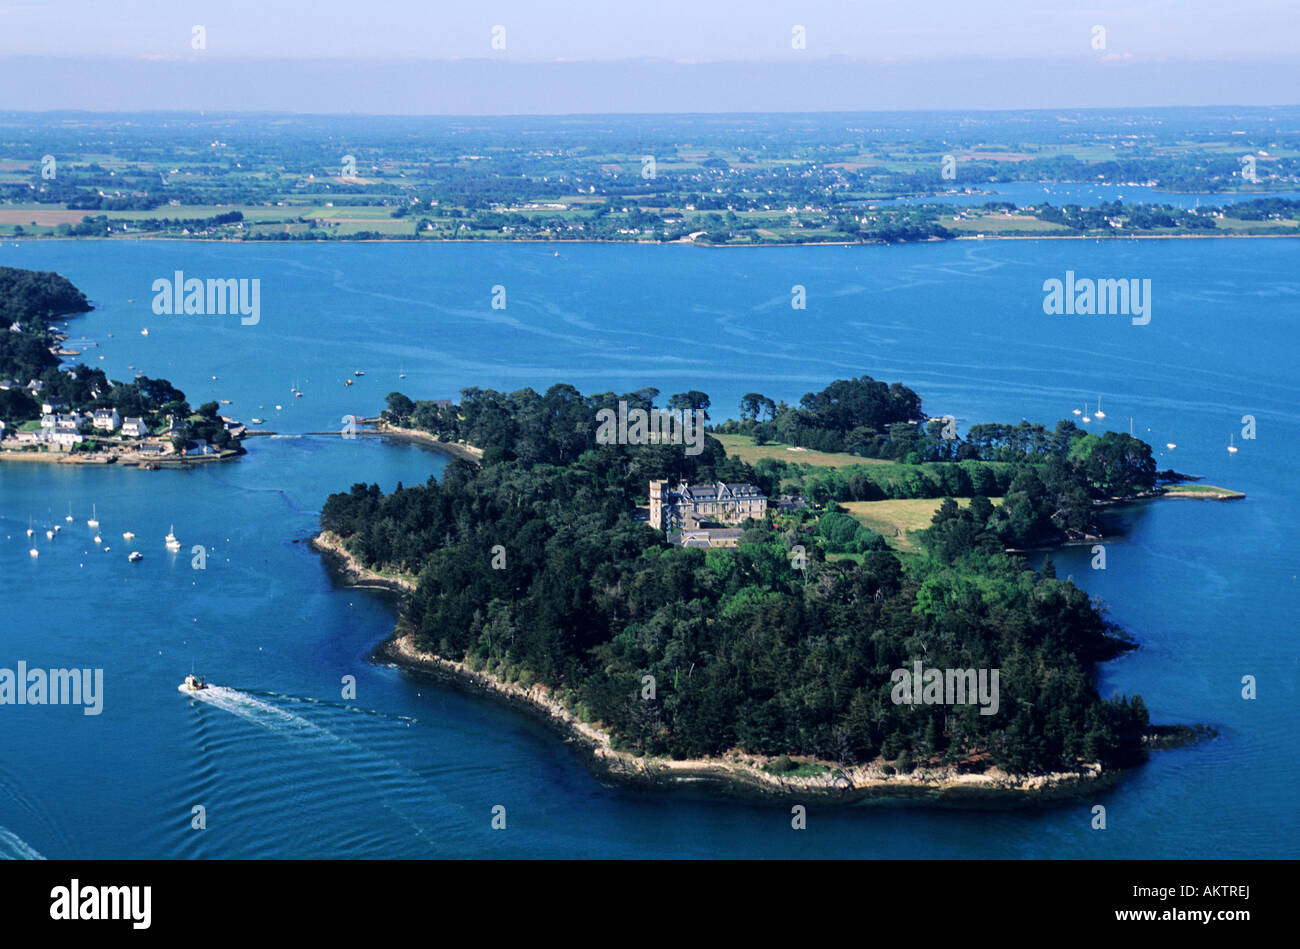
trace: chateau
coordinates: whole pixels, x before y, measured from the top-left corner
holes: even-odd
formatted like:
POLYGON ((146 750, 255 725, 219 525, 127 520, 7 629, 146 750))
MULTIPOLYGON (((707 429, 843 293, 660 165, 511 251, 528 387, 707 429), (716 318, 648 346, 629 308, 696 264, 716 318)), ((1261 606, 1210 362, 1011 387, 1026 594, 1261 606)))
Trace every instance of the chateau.
POLYGON ((749 518, 762 519, 766 513, 768 499, 757 486, 746 483, 722 483, 699 486, 683 484, 670 491, 667 480, 654 480, 649 483, 651 525, 665 531, 700 529, 707 522, 737 524, 749 518))

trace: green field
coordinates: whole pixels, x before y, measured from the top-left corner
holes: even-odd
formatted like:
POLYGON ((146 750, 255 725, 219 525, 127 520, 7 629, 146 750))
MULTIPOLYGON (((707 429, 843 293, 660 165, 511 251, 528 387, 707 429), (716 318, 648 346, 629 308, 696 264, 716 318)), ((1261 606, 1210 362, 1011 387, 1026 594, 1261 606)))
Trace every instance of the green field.
POLYGON ((774 442, 761 446, 756 445, 751 436, 735 434, 719 434, 713 436, 722 443, 728 454, 750 464, 765 458, 824 467, 841 467, 851 465, 884 465, 893 463, 885 460, 866 458, 846 453, 823 452, 811 450, 791 450, 792 446, 774 442))
MULTIPOLYGON (((919 548, 914 533, 930 527, 935 513, 943 503, 943 499, 893 499, 879 501, 841 502, 840 506, 864 525, 882 536, 895 548, 905 552, 916 552, 919 548)), ((971 499, 956 499, 960 508, 967 508, 971 499)), ((1001 497, 988 499, 996 506, 1002 502, 1001 497)))

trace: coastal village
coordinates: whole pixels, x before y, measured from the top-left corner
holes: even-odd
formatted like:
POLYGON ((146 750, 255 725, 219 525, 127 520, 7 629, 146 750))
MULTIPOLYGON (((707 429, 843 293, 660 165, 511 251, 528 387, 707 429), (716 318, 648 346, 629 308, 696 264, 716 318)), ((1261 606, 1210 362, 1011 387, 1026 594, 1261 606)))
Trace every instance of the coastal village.
POLYGON ((0 420, 0 457, 50 460, 77 463, 121 463, 147 465, 161 461, 180 461, 213 460, 238 454, 238 441, 245 435, 245 425, 223 415, 214 419, 228 435, 227 444, 236 446, 222 448, 203 437, 193 437, 191 419, 179 419, 169 414, 152 426, 142 417, 122 417, 115 408, 82 409, 68 404, 65 399, 41 395, 44 385, 38 379, 21 386, 11 380, 0 380, 0 392, 20 387, 41 404, 41 419, 27 422, 10 432, 0 420))
POLYGON ((102 371, 57 361, 79 354, 66 348, 67 334, 41 324, 29 325, 15 319, 8 327, 9 340, 35 340, 50 353, 43 365, 11 358, 6 370, 27 369, 17 379, 0 377, 0 395, 8 409, 0 421, 0 460, 35 461, 81 464, 120 463, 148 468, 224 459, 244 453, 240 442, 247 432, 242 422, 219 414, 219 403, 210 402, 191 410, 182 393, 164 380, 150 380, 137 371, 137 378, 128 384, 109 380, 102 371))

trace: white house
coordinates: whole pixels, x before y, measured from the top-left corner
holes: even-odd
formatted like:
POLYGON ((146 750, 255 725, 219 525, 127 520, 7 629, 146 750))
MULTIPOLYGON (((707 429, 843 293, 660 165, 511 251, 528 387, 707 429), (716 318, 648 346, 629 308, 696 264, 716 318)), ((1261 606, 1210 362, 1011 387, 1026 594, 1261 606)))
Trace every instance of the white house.
POLYGON ((144 437, 147 433, 147 429, 142 419, 137 417, 127 417, 122 423, 121 429, 124 436, 137 438, 144 437))
POLYGON ((56 425, 57 417, 51 413, 46 413, 42 415, 41 422, 41 427, 44 429, 53 429, 56 425))
POLYGON ((111 432, 117 429, 121 423, 121 419, 115 408, 113 409, 101 409, 95 410, 93 418, 93 425, 96 430, 102 430, 111 432))
POLYGON ((57 430, 49 436, 49 444, 59 450, 70 451, 75 444, 82 441, 82 437, 78 431, 71 431, 57 430))
POLYGON ((53 413, 66 412, 68 408, 68 404, 65 400, 57 398, 48 398, 43 402, 42 409, 42 413, 53 413))
POLYGON ((70 431, 75 432, 80 430, 82 424, 82 420, 77 414, 59 414, 54 416, 55 420, 54 427, 56 431, 70 431))

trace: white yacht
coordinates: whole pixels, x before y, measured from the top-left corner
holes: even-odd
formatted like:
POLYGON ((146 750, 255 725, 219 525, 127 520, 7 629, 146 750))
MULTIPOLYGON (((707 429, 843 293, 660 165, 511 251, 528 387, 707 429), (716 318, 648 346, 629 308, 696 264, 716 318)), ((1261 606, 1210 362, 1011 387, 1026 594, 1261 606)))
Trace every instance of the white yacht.
POLYGON ((93 529, 100 527, 100 523, 97 517, 97 511, 96 506, 92 503, 92 518, 87 521, 87 526, 93 529))
POLYGON ((181 547, 180 543, 174 534, 174 523, 165 538, 165 545, 167 550, 174 553, 179 551, 181 547))

